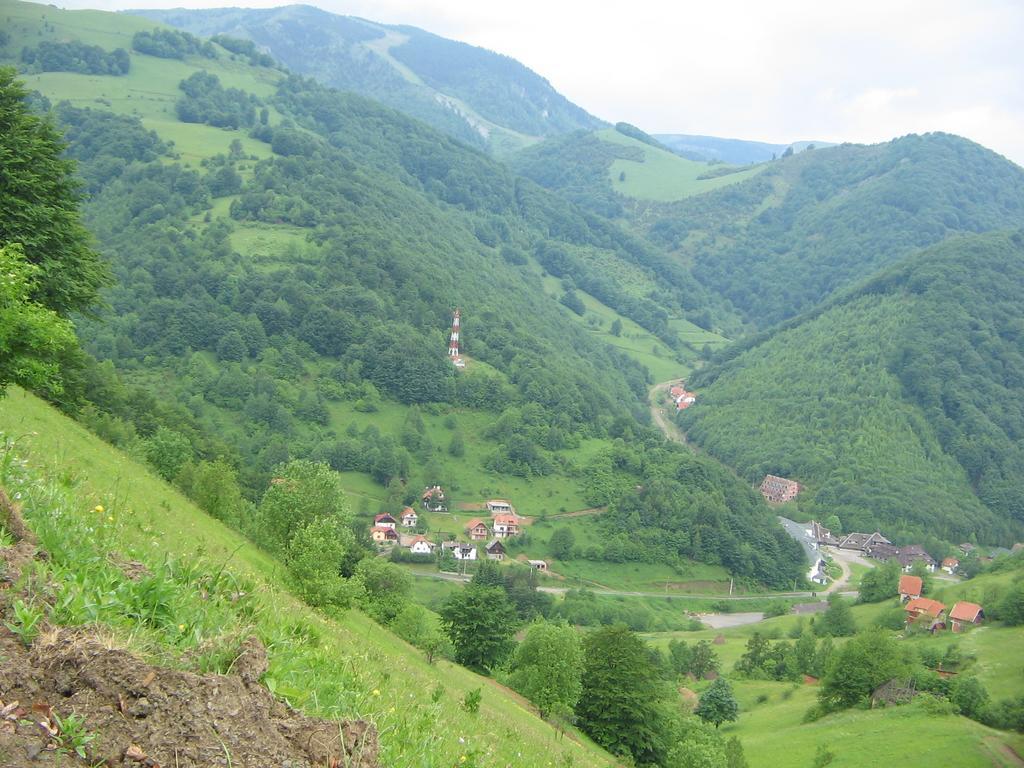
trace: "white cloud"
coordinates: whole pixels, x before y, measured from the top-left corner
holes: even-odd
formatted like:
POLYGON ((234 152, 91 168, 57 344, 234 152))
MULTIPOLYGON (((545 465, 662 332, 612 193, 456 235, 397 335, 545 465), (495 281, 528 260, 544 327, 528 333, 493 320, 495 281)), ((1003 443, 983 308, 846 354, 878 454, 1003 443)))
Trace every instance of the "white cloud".
MULTIPOLYGON (((569 98, 604 119, 630 121, 651 132, 705 133, 782 142, 797 139, 876 141, 912 132, 943 130, 960 133, 1024 164, 1024 4, 1013 0, 832 0, 778 0, 774 2, 637 0, 627 5, 571 0, 311 0, 327 10, 385 22, 410 24, 515 57, 548 79, 569 98)), ((72 0, 77 7, 166 6, 164 0, 72 0)), ((217 0, 173 0, 190 7, 211 7, 228 4, 217 0)), ((273 0, 245 0, 245 5, 277 5, 273 0)))

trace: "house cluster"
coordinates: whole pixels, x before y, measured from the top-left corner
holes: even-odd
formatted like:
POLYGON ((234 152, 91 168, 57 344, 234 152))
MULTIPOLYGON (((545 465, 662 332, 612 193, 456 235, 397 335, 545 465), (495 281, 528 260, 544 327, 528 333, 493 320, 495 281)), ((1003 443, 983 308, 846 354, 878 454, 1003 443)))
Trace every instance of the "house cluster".
POLYGON ((670 398, 676 407, 677 411, 681 411, 686 409, 695 403, 697 395, 693 392, 688 391, 680 384, 676 384, 670 388, 669 393, 670 398))
POLYGON ((521 530, 521 521, 516 515, 513 506, 506 500, 494 499, 486 502, 486 509, 492 515, 489 523, 480 518, 474 518, 467 523, 465 530, 471 541, 481 541, 489 538, 500 539, 507 538, 518 535, 521 530))
POLYGON ((800 485, 796 481, 773 475, 767 474, 761 484, 759 489, 762 495, 768 502, 777 503, 786 502, 795 498, 800 490, 800 485))
POLYGON ((923 584, 920 577, 905 575, 900 577, 898 590, 906 612, 906 624, 918 621, 927 621, 930 633, 949 628, 954 632, 959 632, 969 626, 980 624, 984 618, 984 611, 980 605, 966 601, 957 601, 947 613, 945 604, 933 599, 921 596, 923 584))
POLYGON ((399 523, 404 528, 415 528, 418 522, 418 514, 410 507, 405 507, 398 519, 388 513, 377 514, 370 530, 371 537, 375 543, 382 544, 395 543, 399 541, 400 535, 398 531, 399 523))
MULTIPOLYGON (((411 549, 415 543, 419 549, 413 550, 414 554, 427 554, 424 543, 434 546, 423 537, 400 534, 399 529, 416 529, 419 522, 419 515, 413 507, 407 505, 397 517, 387 513, 377 514, 370 529, 371 537, 376 544, 398 544, 411 549)), ((424 510, 435 512, 447 512, 447 501, 444 491, 440 485, 426 487, 421 495, 421 505, 424 510)))
MULTIPOLYGON (((422 535, 402 533, 403 529, 416 529, 420 517, 412 507, 406 507, 398 517, 385 513, 376 515, 369 533, 374 542, 383 546, 400 546, 417 555, 434 555, 440 549, 441 556, 450 555, 458 561, 476 561, 481 555, 491 560, 502 561, 507 554, 502 540, 517 535, 521 532, 522 521, 515 513, 515 509, 508 500, 493 499, 486 502, 485 507, 491 515, 489 520, 478 518, 472 520, 464 527, 470 542, 451 540, 436 544, 422 535)), ((432 512, 447 512, 447 501, 443 489, 436 485, 425 488, 421 496, 422 508, 432 512)), ((545 561, 527 561, 534 570, 547 571, 547 565, 545 561)))
POLYGON ((869 533, 849 533, 839 537, 816 521, 811 522, 811 537, 820 545, 831 546, 841 549, 858 551, 874 559, 884 562, 897 559, 904 571, 909 571, 916 562, 922 562, 930 573, 939 565, 920 545, 895 546, 879 532, 869 533))

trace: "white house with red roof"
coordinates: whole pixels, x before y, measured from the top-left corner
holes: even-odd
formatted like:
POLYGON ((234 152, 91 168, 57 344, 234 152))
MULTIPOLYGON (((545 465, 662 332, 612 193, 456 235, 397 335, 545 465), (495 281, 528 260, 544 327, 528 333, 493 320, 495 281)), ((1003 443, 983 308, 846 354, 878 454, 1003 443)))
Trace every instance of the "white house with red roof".
POLYGON ((959 601, 953 607, 949 614, 949 618, 951 623, 951 628, 953 632, 959 632, 969 626, 980 624, 984 618, 984 612, 980 605, 965 601, 959 601))
POLYGON ((445 494, 441 486, 436 485, 426 487, 421 496, 421 504, 425 510, 435 512, 442 512, 447 511, 447 502, 445 494))
POLYGON ((429 555, 433 553, 435 545, 424 536, 420 535, 416 535, 411 541, 408 548, 412 554, 416 554, 429 555))
POLYGON ((418 520, 418 515, 412 507, 405 507, 401 515, 401 523, 403 527, 410 528, 416 527, 418 520))
POLYGON ((494 538, 505 538, 515 536, 520 533, 520 521, 515 515, 503 514, 499 514, 494 516, 492 521, 494 538))
POLYGON ((912 599, 918 598, 922 595, 923 581, 921 577, 908 575, 899 576, 898 589, 901 601, 905 602, 912 599))
POLYGON ((387 513, 383 513, 375 516, 374 521, 374 526, 391 528, 393 530, 397 528, 397 522, 394 517, 387 513))
POLYGON ((680 383, 671 387, 669 391, 670 398, 679 412, 686 409, 695 403, 697 395, 693 392, 687 391, 680 383))

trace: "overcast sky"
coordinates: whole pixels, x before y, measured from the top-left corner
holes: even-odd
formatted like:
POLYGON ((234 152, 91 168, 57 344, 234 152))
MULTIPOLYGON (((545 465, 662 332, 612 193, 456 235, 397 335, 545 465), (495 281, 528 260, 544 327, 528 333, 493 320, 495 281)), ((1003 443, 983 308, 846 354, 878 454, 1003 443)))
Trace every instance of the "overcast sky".
MULTIPOLYGON (((548 79, 557 90, 601 119, 634 123, 650 133, 695 133, 784 143, 804 139, 874 142, 914 132, 940 130, 964 135, 1024 165, 1024 2, 1017 0, 775 0, 771 2, 728 0, 637 0, 613 3, 547 0, 313 0, 321 8, 382 22, 407 24, 513 56, 548 79)), ((64 7, 215 7, 234 4, 263 7, 287 4, 268 0, 217 1, 209 0, 63 0, 64 7)))

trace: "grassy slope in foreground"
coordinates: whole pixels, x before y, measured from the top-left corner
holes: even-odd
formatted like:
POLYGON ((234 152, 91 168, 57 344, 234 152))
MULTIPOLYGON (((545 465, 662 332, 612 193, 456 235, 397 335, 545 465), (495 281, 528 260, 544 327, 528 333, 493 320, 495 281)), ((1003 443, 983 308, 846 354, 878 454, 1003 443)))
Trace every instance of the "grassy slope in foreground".
POLYGON ((444 661, 430 667, 419 653, 357 611, 349 611, 339 621, 326 618, 303 605, 278 586, 284 575, 278 564, 238 534, 204 514, 174 490, 124 454, 107 445, 35 397, 13 388, 0 403, 0 433, 15 443, 14 454, 27 458, 32 474, 72 486, 79 506, 68 514, 89 516, 94 505, 102 503, 116 520, 106 530, 112 546, 125 556, 138 559, 155 568, 167 554, 187 561, 230 562, 230 569, 256 583, 259 599, 273 610, 255 612, 254 626, 231 627, 232 632, 254 632, 270 643, 270 678, 291 703, 313 715, 367 718, 378 727, 381 738, 381 765, 435 767, 460 764, 460 757, 476 755, 480 765, 543 766, 555 759, 572 761, 576 766, 606 766, 612 759, 583 738, 557 740, 555 731, 533 714, 515 697, 488 680, 444 661), (465 693, 482 686, 484 690, 479 715, 471 716, 459 707, 465 693), (286 634, 319 637, 319 642, 280 642, 286 634), (432 702, 431 694, 440 685, 445 689, 438 703, 432 702))
POLYGON ((709 170, 708 164, 685 159, 672 153, 627 136, 612 128, 599 131, 595 135, 600 139, 607 142, 640 149, 644 154, 644 160, 639 162, 622 158, 614 160, 609 170, 609 180, 616 192, 634 198, 664 202, 671 202, 733 184, 755 176, 764 169, 759 167, 709 179, 697 178, 709 170), (624 180, 620 180, 620 174, 625 174, 624 180))

